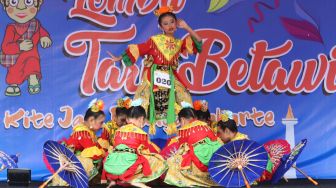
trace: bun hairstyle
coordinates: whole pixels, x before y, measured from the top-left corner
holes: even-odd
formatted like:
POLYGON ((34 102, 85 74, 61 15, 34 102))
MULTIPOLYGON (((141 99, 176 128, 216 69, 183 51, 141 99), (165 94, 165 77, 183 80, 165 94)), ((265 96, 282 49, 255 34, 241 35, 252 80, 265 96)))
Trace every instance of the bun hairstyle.
MULTIPOLYGON (((125 97, 127 98, 123 98, 123 105, 125 109, 126 107, 127 113, 127 117, 130 118, 138 118, 142 117, 146 118, 146 113, 145 109, 141 106, 142 102, 143 102, 141 98, 139 98, 135 100, 129 99, 131 98, 125 97)), ((121 103, 119 99, 118 104, 118 106, 120 106, 119 103, 121 103)))
POLYGON ((95 99, 90 102, 89 107, 86 112, 84 117, 84 121, 87 121, 90 117, 94 117, 94 119, 96 119, 101 115, 105 116, 105 114, 103 110, 104 110, 104 102, 101 100, 100 100, 95 99))
POLYGON ((117 103, 116 112, 116 116, 125 115, 127 115, 128 110, 126 109, 130 108, 132 100, 128 97, 126 97, 118 99, 117 103))
POLYGON ((127 109, 123 107, 116 107, 116 116, 127 115, 127 109))
POLYGON ((226 121, 221 120, 217 123, 217 127, 223 130, 224 131, 226 130, 224 129, 229 129, 230 131, 234 133, 238 132, 238 128, 235 121, 231 119, 229 119, 226 121))
POLYGON ((133 106, 127 110, 127 117, 130 118, 134 118, 136 119, 141 117, 146 118, 146 113, 145 109, 141 106, 133 106))
POLYGON ((197 119, 207 121, 209 121, 211 117, 211 115, 208 109, 208 102, 204 100, 196 100, 198 101, 194 101, 193 105, 197 118, 197 119))
POLYGON ((178 117, 180 121, 181 119, 182 118, 191 119, 196 118, 196 115, 194 109, 190 107, 185 108, 181 109, 182 110, 178 113, 178 117))
POLYGON ((223 110, 221 113, 220 121, 218 121, 217 126, 219 128, 223 130, 224 131, 226 130, 224 129, 229 129, 230 131, 235 133, 238 132, 238 128, 236 123, 234 119, 233 118, 233 112, 232 112, 228 110, 223 110))

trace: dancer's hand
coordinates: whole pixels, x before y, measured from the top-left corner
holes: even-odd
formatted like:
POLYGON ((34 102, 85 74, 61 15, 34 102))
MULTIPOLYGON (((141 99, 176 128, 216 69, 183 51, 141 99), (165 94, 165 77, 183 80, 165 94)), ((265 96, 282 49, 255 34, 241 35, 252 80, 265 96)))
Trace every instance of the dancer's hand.
POLYGON ((188 30, 186 29, 190 28, 188 24, 183 20, 182 19, 178 19, 177 22, 177 27, 183 29, 188 30))
POLYGON ((177 22, 177 27, 183 29, 184 29, 193 37, 198 41, 201 42, 202 40, 202 38, 194 31, 192 29, 184 20, 180 19, 178 19, 177 22))
POLYGON ((108 51, 107 52, 108 54, 111 58, 113 62, 117 62, 122 60, 122 56, 115 56, 111 53, 108 51))

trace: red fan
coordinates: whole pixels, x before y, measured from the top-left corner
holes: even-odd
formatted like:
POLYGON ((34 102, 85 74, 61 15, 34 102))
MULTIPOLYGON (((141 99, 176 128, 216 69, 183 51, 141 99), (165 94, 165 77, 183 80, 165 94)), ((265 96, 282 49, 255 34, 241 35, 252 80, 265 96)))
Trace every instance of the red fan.
POLYGON ((264 144, 264 147, 268 153, 271 161, 273 165, 272 170, 272 172, 265 170, 261 177, 258 181, 260 182, 269 181, 271 180, 274 173, 279 166, 280 164, 281 158, 285 155, 290 153, 291 151, 289 143, 285 140, 284 140, 278 139, 280 140, 273 140, 268 142, 264 144))

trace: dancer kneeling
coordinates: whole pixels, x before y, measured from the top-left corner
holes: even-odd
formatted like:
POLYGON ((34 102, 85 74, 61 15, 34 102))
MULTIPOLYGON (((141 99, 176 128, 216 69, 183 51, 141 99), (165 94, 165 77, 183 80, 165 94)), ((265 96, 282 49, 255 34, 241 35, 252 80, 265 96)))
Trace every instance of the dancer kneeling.
POLYGON ((223 110, 221 113, 221 118, 219 119, 222 119, 217 122, 217 135, 223 142, 225 144, 231 141, 240 140, 244 140, 249 139, 248 136, 242 133, 238 132, 238 127, 234 119, 233 118, 233 114, 232 112, 227 110, 223 110))
POLYGON ((201 186, 205 187, 216 186, 216 184, 210 178, 208 171, 208 164, 210 159, 213 154, 221 145, 217 138, 211 129, 206 123, 201 121, 195 120, 196 116, 194 111, 191 107, 191 105, 183 102, 183 108, 178 114, 179 120, 182 127, 178 130, 178 136, 179 148, 176 154, 170 157, 167 161, 169 168, 166 175, 165 179, 165 183, 176 186, 183 187, 188 187, 201 186))
MULTIPOLYGON (((99 172, 101 166, 101 162, 105 155, 104 151, 97 141, 96 132, 101 129, 104 123, 105 119, 105 113, 103 112, 104 104, 102 100, 98 100, 94 99, 90 104, 88 109, 85 114, 83 123, 74 126, 73 131, 69 139, 64 139, 63 142, 64 145, 75 153, 77 157, 80 161, 84 168, 89 179, 92 180, 99 172)), ((64 186, 69 185, 58 176, 57 175, 52 181, 51 186, 64 186)))
POLYGON ((102 129, 101 137, 98 140, 98 142, 104 149, 106 152, 111 147, 109 146, 113 146, 113 140, 116 130, 126 124, 127 108, 126 108, 128 104, 131 99, 127 97, 123 97, 125 98, 120 98, 117 103, 117 107, 115 109, 115 116, 112 120, 105 123, 102 129))
POLYGON ((113 150, 109 153, 104 162, 104 168, 102 178, 103 183, 105 178, 111 181, 108 187, 115 185, 117 181, 127 182, 136 187, 149 187, 144 184, 153 180, 161 176, 167 170, 167 165, 163 158, 159 154, 150 152, 151 143, 150 143, 148 135, 141 128, 144 124, 146 114, 145 109, 141 106, 142 100, 140 99, 131 102, 131 106, 128 110, 127 117, 127 124, 117 130, 115 134, 113 150))

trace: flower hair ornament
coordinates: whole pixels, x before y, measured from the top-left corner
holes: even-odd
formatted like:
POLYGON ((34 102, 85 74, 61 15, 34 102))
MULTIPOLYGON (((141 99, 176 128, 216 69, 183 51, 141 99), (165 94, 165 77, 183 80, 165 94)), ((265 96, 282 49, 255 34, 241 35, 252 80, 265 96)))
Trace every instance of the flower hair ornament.
POLYGON ((187 102, 183 101, 181 103, 181 105, 180 105, 176 103, 175 104, 174 108, 175 106, 175 113, 178 114, 182 109, 187 108, 193 108, 191 104, 187 102))
POLYGON ((141 105, 143 101, 141 98, 135 99, 137 100, 132 100, 132 99, 128 97, 126 97, 119 99, 117 102, 117 106, 119 107, 123 107, 127 109, 131 108, 132 107, 141 106, 141 105))
POLYGON ((118 99, 117 103, 117 107, 122 108, 126 108, 126 109, 130 108, 132 100, 131 98, 130 100, 130 98, 126 96, 127 97, 125 97, 118 99))
POLYGON ((195 101, 194 101, 193 105, 194 109, 198 111, 201 110, 202 112, 206 112, 208 109, 208 102, 205 100, 197 100, 195 101))
POLYGON ((225 122, 229 120, 229 119, 233 120, 233 112, 228 110, 222 110, 221 113, 220 120, 224 121, 225 122))
POLYGON ((192 108, 192 105, 190 103, 183 101, 181 103, 182 110, 184 108, 192 108))
MULTIPOLYGON (((181 103, 181 105, 180 105, 177 103, 174 104, 175 112, 175 114, 178 114, 182 109, 187 108, 192 108, 192 105, 190 103, 183 101, 181 103)), ((171 124, 168 124, 166 130, 168 135, 175 134, 177 132, 177 128, 175 123, 171 124)))
POLYGON ((154 11, 155 16, 159 17, 160 16, 163 14, 168 13, 168 12, 173 13, 174 11, 173 7, 171 6, 163 6, 158 9, 154 11))
POLYGON ((131 107, 134 107, 141 106, 143 101, 141 98, 137 98, 139 99, 133 100, 131 102, 131 107))
POLYGON ((99 99, 99 101, 96 97, 96 99, 94 99, 89 103, 89 107, 93 113, 94 112, 103 111, 104 109, 104 104, 103 100, 99 99))

